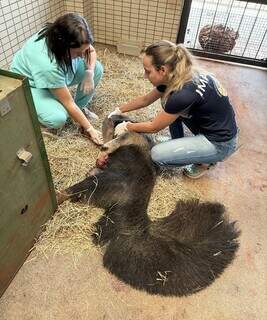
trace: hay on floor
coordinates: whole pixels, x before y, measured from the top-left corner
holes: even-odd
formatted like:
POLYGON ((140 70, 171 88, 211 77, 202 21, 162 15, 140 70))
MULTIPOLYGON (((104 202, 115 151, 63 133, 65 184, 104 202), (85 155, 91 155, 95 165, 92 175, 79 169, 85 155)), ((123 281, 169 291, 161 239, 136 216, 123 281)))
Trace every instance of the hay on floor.
MULTIPOLYGON (((98 114, 100 119, 92 122, 96 128, 101 129, 101 120, 117 106, 149 91, 152 87, 148 80, 144 80, 142 64, 139 58, 117 54, 112 46, 108 49, 102 46, 97 46, 98 57, 104 67, 104 76, 97 89, 96 95, 91 104, 91 110, 98 114)), ((104 211, 91 206, 67 201, 61 205, 52 219, 47 222, 45 229, 35 246, 36 252, 42 254, 49 252, 59 253, 74 252, 78 253, 87 250, 95 250, 89 236, 93 232, 92 225, 104 211)), ((92 142, 80 135, 75 124, 69 123, 55 136, 44 136, 45 144, 56 191, 65 188, 84 178, 87 172, 94 167, 99 150, 92 142)), ((162 173, 158 179, 150 201, 148 213, 152 219, 160 218, 169 214, 173 209, 177 200, 198 197, 185 187, 182 181, 180 169, 176 169, 170 177, 168 171, 162 173)), ((147 108, 129 113, 132 118, 138 121, 150 119, 160 110, 160 103, 157 102, 147 108)))

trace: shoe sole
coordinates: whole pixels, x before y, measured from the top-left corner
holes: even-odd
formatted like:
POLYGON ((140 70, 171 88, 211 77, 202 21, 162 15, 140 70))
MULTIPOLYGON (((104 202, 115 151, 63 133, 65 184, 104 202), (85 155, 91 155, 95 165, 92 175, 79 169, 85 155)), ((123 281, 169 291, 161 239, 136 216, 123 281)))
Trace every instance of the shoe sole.
POLYGON ((198 179, 207 173, 206 171, 196 176, 193 176, 183 171, 183 174, 187 177, 191 179, 198 179))
POLYGON ((184 170, 183 169, 183 174, 189 178, 192 179, 197 179, 208 173, 210 171, 216 168, 214 167, 216 166, 212 166, 210 167, 204 171, 197 175, 193 176, 189 174, 184 170))

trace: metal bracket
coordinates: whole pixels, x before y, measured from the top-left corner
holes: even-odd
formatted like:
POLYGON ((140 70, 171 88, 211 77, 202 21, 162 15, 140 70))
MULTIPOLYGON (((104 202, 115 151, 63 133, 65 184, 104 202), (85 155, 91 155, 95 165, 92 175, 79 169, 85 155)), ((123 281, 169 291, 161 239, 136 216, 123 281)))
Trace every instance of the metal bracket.
POLYGON ((28 166, 28 165, 32 158, 32 154, 24 149, 25 148, 22 148, 18 150, 16 154, 17 154, 17 156, 22 162, 22 166, 28 166))

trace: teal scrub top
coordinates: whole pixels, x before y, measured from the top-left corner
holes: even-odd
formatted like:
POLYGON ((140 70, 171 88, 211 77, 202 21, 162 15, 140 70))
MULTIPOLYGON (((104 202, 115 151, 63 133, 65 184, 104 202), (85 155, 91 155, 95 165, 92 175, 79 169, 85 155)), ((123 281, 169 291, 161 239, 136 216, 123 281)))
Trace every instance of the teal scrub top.
POLYGON ((70 85, 73 80, 76 71, 80 60, 83 60, 80 58, 72 59, 72 64, 74 73, 69 69, 68 71, 64 71, 57 63, 55 58, 53 57, 52 62, 49 56, 47 46, 44 38, 38 41, 34 41, 38 38, 38 32, 28 39, 23 46, 14 56, 11 66, 11 71, 24 75, 29 79, 30 86, 35 88, 46 89, 61 88, 70 85))

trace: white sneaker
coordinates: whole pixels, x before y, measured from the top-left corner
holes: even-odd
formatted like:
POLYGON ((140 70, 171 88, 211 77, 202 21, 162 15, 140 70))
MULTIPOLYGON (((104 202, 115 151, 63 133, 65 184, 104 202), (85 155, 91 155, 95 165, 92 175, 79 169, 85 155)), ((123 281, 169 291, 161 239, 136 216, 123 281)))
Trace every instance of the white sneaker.
POLYGON ((211 163, 210 165, 204 166, 196 164, 192 164, 187 166, 183 169, 183 174, 192 179, 197 179, 204 175, 209 171, 214 169, 216 167, 216 163, 211 163))

